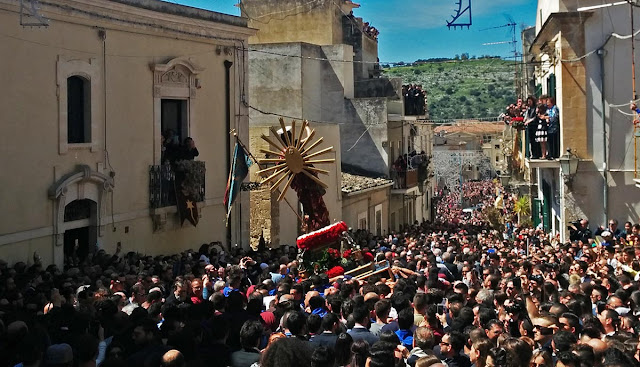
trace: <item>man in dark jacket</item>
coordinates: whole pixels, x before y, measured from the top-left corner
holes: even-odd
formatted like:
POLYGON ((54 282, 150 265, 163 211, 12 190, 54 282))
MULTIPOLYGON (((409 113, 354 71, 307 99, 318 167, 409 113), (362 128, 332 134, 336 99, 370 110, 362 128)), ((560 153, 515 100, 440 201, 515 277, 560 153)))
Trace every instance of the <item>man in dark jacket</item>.
POLYGON ((368 329, 370 321, 368 309, 363 306, 354 308, 353 314, 355 322, 355 326, 348 333, 352 337, 354 341, 359 340, 363 340, 367 341, 371 346, 380 339, 372 334, 368 329))
POLYGON ((448 367, 470 367, 471 363, 469 357, 462 353, 465 343, 465 338, 461 333, 453 331, 444 334, 440 343, 440 358, 446 363, 448 367))
POLYGON ((338 336, 336 332, 339 328, 340 324, 339 319, 337 315, 333 313, 327 313, 322 319, 321 325, 323 330, 322 333, 313 335, 310 340, 313 347, 323 346, 332 351, 335 349, 335 346, 338 336))

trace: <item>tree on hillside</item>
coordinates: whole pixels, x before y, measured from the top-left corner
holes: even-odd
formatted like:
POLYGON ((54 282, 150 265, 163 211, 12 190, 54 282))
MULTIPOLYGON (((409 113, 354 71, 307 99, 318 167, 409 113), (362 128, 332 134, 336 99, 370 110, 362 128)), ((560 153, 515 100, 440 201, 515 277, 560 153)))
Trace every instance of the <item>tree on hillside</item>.
POLYGON ((456 61, 459 61, 460 59, 460 55, 456 54, 454 57, 455 62, 456 61))
POLYGON ((469 54, 467 53, 462 53, 461 56, 461 60, 468 60, 469 58, 469 54))

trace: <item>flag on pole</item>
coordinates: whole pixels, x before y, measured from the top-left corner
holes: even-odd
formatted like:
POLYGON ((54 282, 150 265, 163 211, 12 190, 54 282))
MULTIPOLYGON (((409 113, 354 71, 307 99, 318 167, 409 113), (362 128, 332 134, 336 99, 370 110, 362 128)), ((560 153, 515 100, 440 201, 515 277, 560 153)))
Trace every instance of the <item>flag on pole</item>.
POLYGON ((239 193, 241 184, 249 173, 249 168, 252 163, 244 149, 239 142, 236 142, 234 150, 233 160, 230 169, 224 200, 224 205, 227 211, 227 218, 229 218, 233 202, 239 193))

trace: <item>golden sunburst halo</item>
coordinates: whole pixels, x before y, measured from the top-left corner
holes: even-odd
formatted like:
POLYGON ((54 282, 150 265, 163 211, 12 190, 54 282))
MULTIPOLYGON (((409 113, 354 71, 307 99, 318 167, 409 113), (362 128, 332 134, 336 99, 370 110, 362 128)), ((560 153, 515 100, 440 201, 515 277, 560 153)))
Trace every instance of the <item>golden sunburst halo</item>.
POLYGON ((259 150, 271 158, 258 159, 259 165, 272 165, 267 168, 259 170, 258 175, 266 176, 260 183, 271 183, 270 191, 274 193, 285 180, 287 180, 278 198, 278 202, 283 199, 296 174, 302 173, 324 188, 329 187, 317 177, 318 173, 328 175, 329 171, 312 166, 318 164, 330 164, 336 161, 332 158, 318 159, 323 155, 333 152, 333 147, 326 148, 311 152, 324 141, 320 136, 316 141, 310 144, 316 133, 314 129, 310 128, 308 121, 304 120, 300 129, 296 135, 296 120, 292 121, 290 127, 286 126, 283 118, 279 118, 281 132, 272 127, 269 128, 271 134, 260 136, 271 148, 259 150))

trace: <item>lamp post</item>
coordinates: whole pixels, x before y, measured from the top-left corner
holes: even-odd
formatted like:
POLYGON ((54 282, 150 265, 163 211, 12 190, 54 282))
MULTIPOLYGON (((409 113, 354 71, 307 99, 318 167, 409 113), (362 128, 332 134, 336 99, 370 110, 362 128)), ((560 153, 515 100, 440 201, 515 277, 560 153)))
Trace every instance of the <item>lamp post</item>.
POLYGON ((570 148, 566 149, 566 153, 559 157, 560 167, 561 171, 565 184, 570 185, 574 177, 577 172, 579 161, 578 156, 572 152, 570 148))
POLYGON ((510 175, 508 175, 502 174, 504 175, 500 175, 499 178, 501 185, 506 188, 510 180, 510 175))

